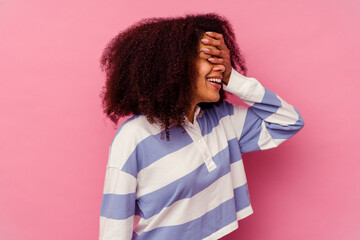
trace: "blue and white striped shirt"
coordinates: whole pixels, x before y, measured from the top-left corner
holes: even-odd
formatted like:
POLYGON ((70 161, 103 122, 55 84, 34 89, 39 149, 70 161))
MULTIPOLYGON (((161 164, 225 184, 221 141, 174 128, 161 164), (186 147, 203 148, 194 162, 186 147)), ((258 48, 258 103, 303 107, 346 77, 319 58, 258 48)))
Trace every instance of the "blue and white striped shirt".
POLYGON ((160 138, 161 130, 157 124, 150 124, 144 115, 133 116, 120 126, 110 147, 105 179, 100 218, 100 240, 146 239, 167 240, 172 239, 201 240, 199 239, 215 240, 235 230, 238 226, 237 221, 246 217, 253 213, 250 201, 245 172, 241 155, 248 152, 267 149, 275 147, 298 132, 305 125, 298 111, 275 94, 261 85, 255 78, 246 77, 232 69, 228 86, 223 86, 225 90, 234 94, 244 101, 249 107, 240 106, 225 102, 206 111, 196 107, 194 124, 187 122, 183 129, 178 127, 170 127, 170 142, 160 138))

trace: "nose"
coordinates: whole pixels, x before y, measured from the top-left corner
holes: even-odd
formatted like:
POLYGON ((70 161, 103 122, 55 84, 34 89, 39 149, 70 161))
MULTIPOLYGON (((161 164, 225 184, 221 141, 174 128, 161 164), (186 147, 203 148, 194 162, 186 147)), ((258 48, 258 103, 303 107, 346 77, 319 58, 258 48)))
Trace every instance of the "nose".
POLYGON ((225 71, 225 66, 223 65, 214 65, 213 67, 213 71, 217 72, 222 73, 225 71))

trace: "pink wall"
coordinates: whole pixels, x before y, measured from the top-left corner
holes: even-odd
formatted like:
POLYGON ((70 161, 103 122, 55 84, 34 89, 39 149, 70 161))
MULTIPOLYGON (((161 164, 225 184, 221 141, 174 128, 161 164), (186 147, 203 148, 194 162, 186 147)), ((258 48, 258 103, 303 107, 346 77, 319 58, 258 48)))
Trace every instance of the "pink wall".
POLYGON ((254 77, 294 106, 302 113, 306 123, 305 128, 296 136, 275 149, 252 153, 244 156, 254 214, 239 222, 240 228, 223 239, 271 240, 360 239, 359 221, 360 183, 360 158, 356 153, 360 136, 359 120, 360 60, 359 42, 360 2, 355 0, 301 1, 276 0, 270 1, 212 1, 167 1, 38 1, 5 0, 0 3, 0 164, 0 239, 13 240, 24 239, 31 240, 98 239, 98 222, 108 149, 116 130, 101 112, 99 94, 105 79, 97 61, 105 44, 119 31, 144 17, 181 15, 187 12, 216 12, 225 16, 233 23, 240 46, 245 54, 250 76, 254 77))

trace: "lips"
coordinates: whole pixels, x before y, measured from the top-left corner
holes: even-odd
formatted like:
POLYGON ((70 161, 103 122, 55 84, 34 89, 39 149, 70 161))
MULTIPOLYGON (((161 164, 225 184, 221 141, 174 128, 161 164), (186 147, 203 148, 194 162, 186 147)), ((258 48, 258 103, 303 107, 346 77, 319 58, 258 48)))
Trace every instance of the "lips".
POLYGON ((211 77, 207 77, 206 80, 213 86, 218 89, 220 89, 222 85, 222 80, 221 82, 222 76, 209 76, 211 77))
POLYGON ((221 89, 222 85, 221 81, 220 83, 219 83, 208 81, 209 85, 210 84, 217 89, 221 89))

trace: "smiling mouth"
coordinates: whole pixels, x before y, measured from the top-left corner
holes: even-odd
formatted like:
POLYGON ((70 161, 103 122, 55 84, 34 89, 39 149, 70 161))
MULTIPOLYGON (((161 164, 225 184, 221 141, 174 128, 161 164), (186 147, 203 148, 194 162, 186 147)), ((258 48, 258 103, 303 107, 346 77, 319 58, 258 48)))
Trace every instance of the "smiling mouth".
POLYGON ((214 87, 219 90, 222 88, 222 82, 220 78, 207 78, 206 80, 214 87))
POLYGON ((221 86, 221 82, 222 82, 220 78, 207 78, 206 80, 212 83, 220 84, 221 86))

